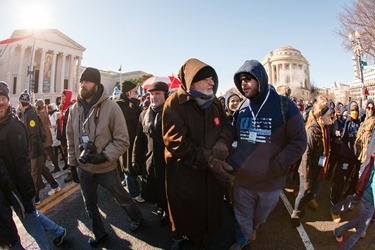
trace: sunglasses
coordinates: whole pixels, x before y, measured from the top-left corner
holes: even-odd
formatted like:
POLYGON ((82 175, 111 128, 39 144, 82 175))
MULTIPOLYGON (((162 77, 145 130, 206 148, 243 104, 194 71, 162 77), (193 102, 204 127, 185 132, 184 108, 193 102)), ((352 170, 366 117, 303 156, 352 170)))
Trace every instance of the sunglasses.
POLYGON ((245 81, 247 83, 251 81, 253 79, 255 79, 251 76, 245 76, 240 78, 240 82, 245 81))
POLYGON ((374 110, 374 107, 367 107, 367 110, 374 110))

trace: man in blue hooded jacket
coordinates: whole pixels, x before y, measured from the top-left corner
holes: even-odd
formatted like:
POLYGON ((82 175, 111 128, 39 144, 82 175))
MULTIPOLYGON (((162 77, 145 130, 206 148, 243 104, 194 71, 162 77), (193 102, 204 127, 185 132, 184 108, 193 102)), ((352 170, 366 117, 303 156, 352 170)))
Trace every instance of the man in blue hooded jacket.
POLYGON ((290 166, 300 158, 306 149, 307 142, 303 119, 294 103, 288 99, 283 101, 273 88, 268 83, 268 76, 262 64, 254 59, 245 62, 234 75, 234 82, 239 91, 247 98, 235 113, 233 126, 235 126, 237 139, 237 146, 226 160, 237 170, 233 184, 234 190, 234 211, 238 223, 235 234, 236 242, 230 249, 241 249, 256 237, 256 230, 267 218, 278 202, 280 190, 285 186, 287 174, 290 166))

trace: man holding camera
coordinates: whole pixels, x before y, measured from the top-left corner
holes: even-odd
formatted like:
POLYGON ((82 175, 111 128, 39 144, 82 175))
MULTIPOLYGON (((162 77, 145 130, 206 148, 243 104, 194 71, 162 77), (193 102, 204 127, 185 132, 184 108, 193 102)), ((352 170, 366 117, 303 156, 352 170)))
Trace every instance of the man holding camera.
POLYGON ((76 104, 71 107, 68 119, 67 128, 68 154, 68 164, 71 166, 78 166, 78 173, 81 185, 81 189, 87 212, 92 222, 92 228, 95 238, 90 238, 88 242, 91 246, 95 247, 106 240, 107 236, 97 205, 97 188, 99 184, 106 189, 111 192, 118 204, 122 206, 131 220, 130 226, 130 230, 134 232, 139 228, 142 221, 142 214, 132 198, 122 186, 117 167, 117 160, 122 156, 129 146, 129 135, 124 117, 118 105, 110 100, 103 86, 100 82, 101 77, 99 71, 94 68, 86 68, 81 75, 80 82, 80 89, 76 104))

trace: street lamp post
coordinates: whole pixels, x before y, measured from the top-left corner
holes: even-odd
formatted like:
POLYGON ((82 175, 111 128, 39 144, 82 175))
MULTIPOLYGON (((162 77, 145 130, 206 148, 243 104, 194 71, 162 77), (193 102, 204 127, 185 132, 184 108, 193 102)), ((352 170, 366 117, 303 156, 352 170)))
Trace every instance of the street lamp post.
POLYGON ((354 55, 353 59, 355 59, 355 66, 357 74, 355 74, 358 78, 358 73, 361 81, 361 89, 360 102, 360 106, 362 109, 362 99, 366 100, 366 95, 364 94, 365 90, 363 73, 363 69, 361 57, 362 57, 363 49, 360 38, 360 33, 357 31, 355 31, 355 39, 351 33, 349 33, 348 37, 352 44, 354 55))

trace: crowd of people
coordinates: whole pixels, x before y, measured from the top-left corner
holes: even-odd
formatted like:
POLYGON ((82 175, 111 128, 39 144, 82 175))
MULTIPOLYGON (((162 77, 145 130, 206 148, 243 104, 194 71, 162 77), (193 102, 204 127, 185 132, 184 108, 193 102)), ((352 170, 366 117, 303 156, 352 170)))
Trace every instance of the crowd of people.
POLYGON ((375 155, 375 138, 371 137, 375 126, 374 102, 368 99, 364 110, 354 101, 344 105, 340 103, 335 104, 322 95, 305 104, 299 99, 279 95, 269 82, 267 72, 258 60, 246 60, 234 74, 234 84, 238 91, 230 91, 224 96, 215 97, 220 83, 214 67, 192 57, 182 65, 178 74, 182 85, 171 94, 166 82, 154 82, 148 89, 147 94, 139 98, 136 83, 126 80, 109 96, 101 81, 100 72, 95 68, 88 67, 81 73, 79 95, 74 99, 71 90, 65 89, 56 103, 47 105, 38 99, 33 107, 27 91, 21 93, 17 109, 12 109, 9 100, 9 87, 4 81, 0 83, 0 245, 23 249, 12 216, 12 208, 41 249, 52 249, 44 231, 52 233, 55 238, 53 242, 56 246, 62 245, 68 231, 37 210, 36 206, 40 201, 39 191, 45 187, 42 177, 51 187, 47 194, 51 196, 62 190, 51 173, 68 170, 65 182, 73 181, 79 183, 94 237, 89 238, 88 243, 94 248, 108 239, 97 203, 97 190, 99 185, 108 190, 130 219, 129 229, 134 232, 142 228, 143 217, 137 203, 149 202, 155 205, 155 213, 160 216, 160 226, 171 225, 171 250, 177 250, 191 246, 208 247, 211 238, 221 227, 225 199, 230 202, 236 221, 235 240, 230 250, 243 249, 256 239, 256 232, 277 205, 280 192, 290 180, 294 183, 296 197, 291 219, 291 225, 299 226, 307 205, 318 206, 315 198, 319 195, 324 179, 332 181, 330 197, 332 205, 330 211, 333 221, 341 222, 340 213, 361 203, 361 212, 359 217, 335 229, 333 233, 337 241, 342 242, 345 231, 356 227, 356 232, 342 246, 349 250, 365 232, 374 213, 373 159, 375 155), (52 171, 45 165, 48 158, 52 164, 52 171), (59 160, 65 161, 63 169, 59 167, 59 160))

